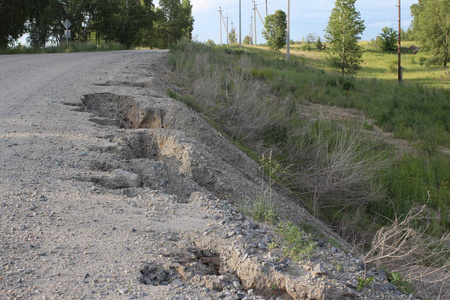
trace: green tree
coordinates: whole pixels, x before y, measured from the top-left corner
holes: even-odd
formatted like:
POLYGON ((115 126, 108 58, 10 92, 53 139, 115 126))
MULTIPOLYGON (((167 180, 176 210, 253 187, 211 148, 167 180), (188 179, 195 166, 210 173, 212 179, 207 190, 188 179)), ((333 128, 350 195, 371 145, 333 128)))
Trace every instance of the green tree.
POLYGON ((319 36, 315 42, 315 45, 318 50, 322 50, 324 49, 324 45, 323 44, 320 37, 319 36))
POLYGON ((341 70, 342 76, 346 73, 353 73, 360 69, 360 65, 362 61, 362 48, 357 44, 360 39, 359 35, 365 30, 364 20, 363 22, 360 18, 360 13, 355 10, 355 4, 356 0, 336 0, 335 5, 332 11, 326 30, 325 39, 327 40, 329 47, 329 54, 327 58, 331 66, 341 70))
POLYGON ((42 15, 46 8, 49 0, 37 0, 33 1, 29 0, 0 0, 0 48, 6 48, 13 42, 26 32, 26 23, 28 22, 40 24, 39 16, 42 15))
POLYGON ((235 29, 234 28, 232 29, 231 30, 229 34, 229 38, 230 44, 236 44, 237 42, 237 37, 235 29))
POLYGON ((410 26, 405 32, 402 28, 400 32, 401 32, 401 37, 402 41, 413 41, 414 39, 412 32, 412 28, 410 26))
POLYGON ((152 46, 162 48, 167 48, 174 43, 184 37, 192 39, 193 24, 194 20, 192 16, 192 6, 189 0, 164 0, 159 0, 159 7, 155 10, 156 16, 156 20, 154 24, 154 29, 152 33, 153 42, 152 46))
POLYGON ((251 37, 247 35, 248 36, 245 36, 243 40, 243 44, 249 45, 250 43, 251 45, 251 37))
POLYGON ((69 16, 66 12, 65 7, 68 3, 68 1, 64 2, 57 0, 49 0, 48 4, 45 8, 35 20, 31 20, 28 25, 27 29, 29 33, 28 41, 32 47, 42 48, 50 40, 55 42, 59 42, 64 32, 64 27, 61 21, 65 20, 69 16))
POLYGON ((305 43, 303 44, 302 49, 310 51, 312 48, 313 43, 317 42, 318 36, 316 33, 309 33, 304 39, 305 43))
POLYGON ((277 10, 274 14, 266 16, 265 21, 265 29, 262 33, 267 42, 270 49, 276 50, 280 49, 286 45, 287 29, 286 13, 281 10, 277 10))
POLYGON ((397 49, 398 37, 398 35, 396 31, 395 32, 393 28, 388 27, 384 27, 383 29, 382 27, 382 32, 378 37, 380 41, 380 46, 381 50, 386 51, 392 51, 397 49))
POLYGON ((412 26, 414 34, 422 44, 435 58, 445 68, 447 67, 447 63, 450 59, 450 1, 445 1, 419 0, 419 3, 411 6, 411 12, 414 18, 412 26))

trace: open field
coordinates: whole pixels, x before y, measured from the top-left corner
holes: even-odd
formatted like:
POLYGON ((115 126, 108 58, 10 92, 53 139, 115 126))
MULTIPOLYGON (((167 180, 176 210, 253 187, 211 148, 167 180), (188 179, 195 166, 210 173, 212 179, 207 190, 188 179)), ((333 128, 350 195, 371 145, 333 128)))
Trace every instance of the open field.
MULTIPOLYGON (((402 56, 403 78, 404 82, 413 83, 419 83, 426 86, 450 89, 450 73, 445 71, 442 67, 427 65, 427 61, 430 57, 426 52, 420 52, 414 55, 408 48, 413 45, 420 47, 418 43, 409 41, 402 43, 402 56)), ((397 52, 384 52, 375 49, 371 42, 364 41, 360 43, 365 49, 363 56, 363 60, 362 69, 355 75, 359 78, 373 78, 395 82, 397 81, 397 60, 398 56, 397 52)), ((330 69, 325 60, 326 55, 324 51, 319 51, 312 44, 310 50, 306 50, 299 44, 293 44, 291 47, 291 58, 295 61, 299 61, 315 68, 318 68, 328 72, 336 72, 330 69)), ((277 52, 271 51, 271 56, 276 57, 285 58, 286 49, 277 52)), ((263 46, 244 46, 253 50, 257 49, 264 50, 268 50, 268 48, 263 46)))

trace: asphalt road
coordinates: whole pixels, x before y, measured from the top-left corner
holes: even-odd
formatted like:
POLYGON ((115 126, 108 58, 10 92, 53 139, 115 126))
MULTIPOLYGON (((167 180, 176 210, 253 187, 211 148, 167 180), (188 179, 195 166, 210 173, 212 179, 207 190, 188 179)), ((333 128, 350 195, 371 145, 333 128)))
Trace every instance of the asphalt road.
POLYGON ((3 119, 21 112, 19 107, 33 105, 39 103, 41 97, 47 95, 48 90, 52 92, 52 96, 66 99, 74 97, 80 97, 83 92, 93 89, 93 83, 100 82, 114 78, 114 75, 121 71, 134 60, 156 53, 160 54, 161 50, 152 51, 126 51, 104 52, 70 53, 25 55, 0 55, 0 117, 3 119))

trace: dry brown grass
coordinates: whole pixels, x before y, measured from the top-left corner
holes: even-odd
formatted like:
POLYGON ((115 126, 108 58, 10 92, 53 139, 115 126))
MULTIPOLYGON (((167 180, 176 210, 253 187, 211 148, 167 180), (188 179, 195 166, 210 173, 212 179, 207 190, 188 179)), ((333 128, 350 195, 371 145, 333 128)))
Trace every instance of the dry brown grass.
POLYGON ((417 224, 430 224, 425 205, 411 209, 404 218, 397 218, 391 222, 391 224, 383 227, 377 232, 372 241, 372 248, 365 256, 365 264, 375 264, 379 269, 382 265, 392 272, 397 272, 401 274, 408 280, 414 283, 414 286, 425 294, 431 296, 435 299, 448 299, 450 291, 450 233, 445 233, 439 238, 428 235, 426 227, 418 228, 417 224))

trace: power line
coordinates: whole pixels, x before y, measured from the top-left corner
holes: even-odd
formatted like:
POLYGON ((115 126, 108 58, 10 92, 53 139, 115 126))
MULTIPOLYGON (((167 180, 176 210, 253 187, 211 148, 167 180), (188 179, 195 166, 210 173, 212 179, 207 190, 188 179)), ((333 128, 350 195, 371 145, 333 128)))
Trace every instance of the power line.
POLYGON ((219 17, 220 33, 220 44, 222 47, 222 26, 221 22, 222 16, 222 10, 220 6, 219 8, 219 17))

